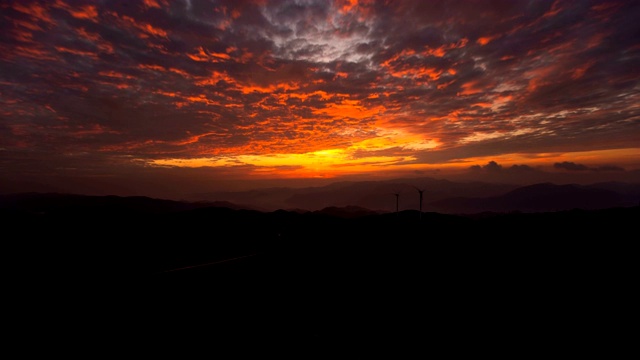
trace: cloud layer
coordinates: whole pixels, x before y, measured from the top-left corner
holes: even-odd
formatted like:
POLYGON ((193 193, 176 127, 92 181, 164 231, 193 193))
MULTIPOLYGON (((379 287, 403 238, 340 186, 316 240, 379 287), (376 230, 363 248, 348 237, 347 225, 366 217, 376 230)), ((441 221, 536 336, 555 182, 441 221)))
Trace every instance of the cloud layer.
POLYGON ((152 167, 213 167, 230 176, 314 177, 367 172, 418 171, 453 166, 483 166, 494 159, 506 165, 534 166, 545 163, 555 170, 638 167, 640 142, 640 3, 633 1, 207 1, 192 0, 96 1, 3 1, 0 26, 0 170, 16 174, 44 175, 77 173, 106 176, 152 167))

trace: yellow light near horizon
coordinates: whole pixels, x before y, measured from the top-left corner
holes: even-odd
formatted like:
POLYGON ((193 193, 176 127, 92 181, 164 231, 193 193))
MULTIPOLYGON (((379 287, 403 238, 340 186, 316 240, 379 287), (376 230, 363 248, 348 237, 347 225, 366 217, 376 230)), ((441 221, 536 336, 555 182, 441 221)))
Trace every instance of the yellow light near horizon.
MULTIPOLYGON (((445 172, 467 171, 470 166, 483 166, 493 161, 504 167, 516 165, 525 165, 533 167, 550 168, 556 163, 565 162, 573 162, 590 166, 614 165, 629 169, 640 168, 640 148, 568 152, 564 151, 541 153, 512 153, 452 159, 436 163, 414 163, 418 151, 437 150, 442 144, 440 139, 425 137, 425 134, 416 134, 397 128, 376 127, 374 136, 353 143, 348 147, 324 149, 302 153, 231 155, 185 159, 163 159, 146 162, 151 166, 182 167, 223 167, 227 168, 247 166, 246 173, 250 175, 277 177, 335 177, 343 175, 366 174, 373 174, 381 172, 409 172, 413 171, 428 172, 432 171, 445 172)), ((479 142, 496 137, 520 135, 529 129, 521 129, 510 133, 494 133, 472 134, 460 142, 479 142)), ((346 137, 350 134, 345 130, 346 137)))
POLYGON ((266 166, 270 167, 277 166, 292 166, 329 165, 339 163, 343 163, 346 159, 345 151, 340 149, 329 149, 325 150, 299 154, 279 154, 257 155, 239 155, 234 158, 241 163, 257 166, 266 166))
POLYGON ((297 167, 303 172, 305 170, 322 171, 337 171, 337 169, 344 171, 348 168, 352 171, 366 171, 367 167, 393 164, 394 163, 408 159, 407 157, 395 156, 376 156, 357 158, 353 158, 351 152, 347 149, 329 149, 300 154, 279 154, 257 155, 244 155, 206 158, 184 159, 171 159, 153 160, 149 164, 153 166, 188 167, 221 167, 247 165, 252 165, 258 167, 274 168, 281 167, 297 167))
POLYGON ((352 145, 349 149, 356 150, 363 150, 368 151, 389 149, 396 147, 409 150, 423 150, 436 148, 442 144, 438 140, 432 139, 425 139, 424 134, 414 134, 406 132, 400 129, 388 129, 378 128, 378 137, 371 138, 360 141, 352 145))

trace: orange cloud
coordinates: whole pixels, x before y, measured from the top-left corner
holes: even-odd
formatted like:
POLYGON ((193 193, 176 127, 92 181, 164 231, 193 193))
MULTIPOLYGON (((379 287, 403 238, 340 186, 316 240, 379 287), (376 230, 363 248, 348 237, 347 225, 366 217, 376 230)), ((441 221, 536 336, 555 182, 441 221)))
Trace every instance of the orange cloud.
POLYGON ((162 29, 155 27, 148 23, 144 22, 137 22, 134 18, 124 15, 120 16, 117 12, 111 12, 108 14, 114 17, 124 26, 129 28, 138 30, 138 37, 143 39, 147 39, 151 36, 163 38, 168 39, 168 33, 162 29))
POLYGON ((201 46, 197 48, 197 53, 187 54, 188 57, 195 61, 204 62, 215 62, 213 63, 219 62, 222 60, 228 60, 232 57, 226 53, 220 53, 210 52, 206 50, 201 46))
POLYGON ((197 96, 191 96, 185 97, 189 102, 196 103, 203 103, 209 105, 221 105, 219 101, 210 100, 205 94, 201 94, 197 96))
POLYGON ((56 46, 55 49, 59 52, 65 52, 70 53, 75 55, 91 57, 92 59, 97 60, 98 58, 97 54, 96 54, 92 52, 75 49, 60 46, 56 46))
POLYGON ((61 0, 56 0, 54 6, 61 9, 65 10, 75 18, 80 19, 86 19, 98 23, 98 13, 96 5, 86 5, 82 6, 70 5, 65 2, 61 0))
POLYGON ((73 17, 81 19, 88 19, 94 21, 92 22, 97 22, 98 14, 97 10, 95 6, 86 6, 82 7, 78 10, 70 10, 70 13, 73 17))
POLYGON ((114 49, 112 45, 106 41, 105 41, 97 34, 88 32, 84 27, 79 27, 75 29, 76 33, 82 38, 94 44, 99 50, 110 54, 114 53, 114 49))
POLYGON ((225 72, 212 71, 210 77, 199 78, 195 83, 196 85, 201 86, 205 86, 209 85, 214 86, 220 81, 224 81, 233 84, 237 82, 225 72))
POLYGON ((138 68, 143 69, 148 69, 156 71, 165 71, 167 70, 163 67, 158 65, 150 64, 140 64, 139 63, 138 68))
POLYGON ((468 38, 463 38, 458 41, 454 43, 443 45, 437 48, 432 48, 425 45, 425 50, 421 52, 422 55, 427 56, 444 57, 449 50, 457 49, 462 48, 466 46, 468 42, 468 38))
POLYGON ((295 90, 299 89, 299 85, 296 83, 280 83, 267 86, 262 86, 250 84, 251 85, 241 86, 240 89, 244 94, 248 94, 253 92, 266 93, 271 93, 277 90, 284 91, 295 90))
POLYGON ((340 12, 345 13, 349 12, 353 9, 358 5, 358 0, 336 0, 335 3, 337 7, 338 7, 340 12))
POLYGON ((340 103, 330 103, 324 108, 313 109, 313 113, 319 115, 326 115, 337 118, 347 118, 362 119, 371 117, 383 113, 386 109, 384 106, 366 107, 360 104, 360 102, 356 100, 344 100, 340 103))
POLYGON ((433 68, 413 67, 397 71, 392 71, 391 75, 395 77, 409 77, 416 78, 427 77, 433 80, 438 80, 443 71, 433 68))
POLYGON ((458 95, 463 95, 461 96, 477 94, 483 90, 479 87, 479 85, 478 81, 471 81, 466 83, 461 86, 464 90, 463 91, 458 93, 458 95))
MULTIPOLYGON (((160 9, 161 7, 161 6, 158 1, 159 0, 143 0, 143 2, 146 8, 156 8, 160 9)), ((163 5, 167 6, 165 5, 167 5, 163 0, 163 5)))
POLYGON ((435 49, 431 49, 431 48, 428 49, 423 52, 424 55, 430 55, 436 57, 444 57, 444 56, 446 53, 446 51, 444 47, 442 46, 435 49))
POLYGON ((153 26, 147 23, 146 24, 142 24, 137 27, 142 30, 148 34, 153 35, 159 37, 168 38, 168 36, 167 32, 159 28, 153 26))
POLYGON ((398 53, 393 55, 392 57, 381 63, 381 65, 385 67, 390 68, 393 66, 392 63, 399 60, 400 59, 405 57, 409 57, 413 55, 415 55, 415 51, 411 49, 405 49, 398 53))

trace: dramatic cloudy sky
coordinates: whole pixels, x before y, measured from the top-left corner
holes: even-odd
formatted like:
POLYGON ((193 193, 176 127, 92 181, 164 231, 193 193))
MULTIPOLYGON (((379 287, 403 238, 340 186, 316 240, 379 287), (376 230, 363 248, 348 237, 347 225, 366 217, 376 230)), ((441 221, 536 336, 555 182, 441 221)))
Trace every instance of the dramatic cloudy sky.
POLYGON ((619 178, 637 173, 640 166, 640 1, 451 0, 433 1, 352 0, 228 1, 180 0, 29 1, 2 1, 0 9, 0 175, 8 184, 28 183, 91 187, 136 192, 157 187, 198 186, 264 179, 322 179, 367 178, 509 171, 540 173, 610 174, 619 178))

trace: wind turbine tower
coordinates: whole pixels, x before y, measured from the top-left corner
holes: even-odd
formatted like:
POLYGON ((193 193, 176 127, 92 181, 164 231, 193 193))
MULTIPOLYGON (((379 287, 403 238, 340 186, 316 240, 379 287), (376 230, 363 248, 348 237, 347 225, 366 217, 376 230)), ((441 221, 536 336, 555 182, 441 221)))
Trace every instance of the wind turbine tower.
POLYGON ((422 213, 423 195, 424 189, 420 189, 414 186, 419 193, 419 213, 420 219, 421 221, 422 213))
POLYGON ((400 193, 397 192, 397 193, 392 194, 395 195, 396 199, 396 215, 399 215, 399 197, 400 193))

